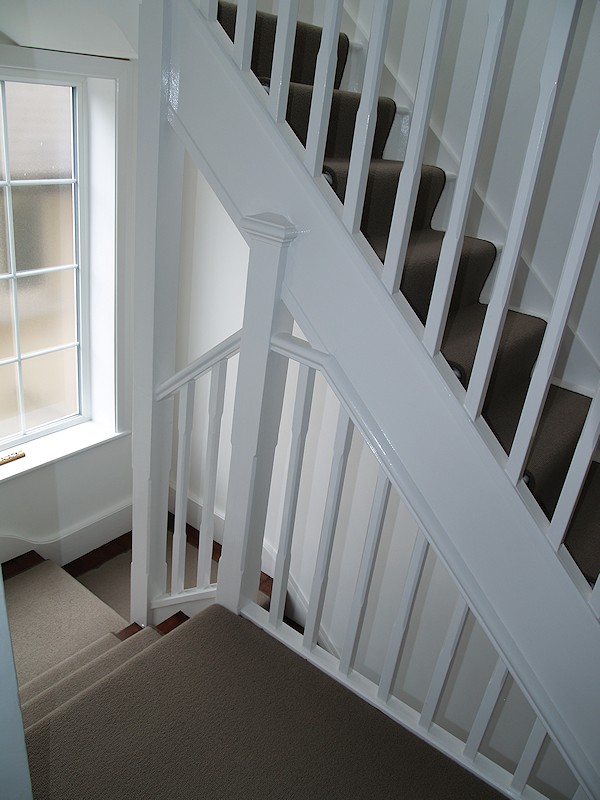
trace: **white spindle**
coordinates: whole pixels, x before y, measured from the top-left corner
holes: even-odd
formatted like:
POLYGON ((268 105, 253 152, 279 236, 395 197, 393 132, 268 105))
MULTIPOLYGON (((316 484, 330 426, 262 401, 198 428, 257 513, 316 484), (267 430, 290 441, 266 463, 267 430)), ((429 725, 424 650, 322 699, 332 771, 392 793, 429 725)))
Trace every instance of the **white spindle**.
POLYGON ((178 440, 176 493, 172 547, 171 592, 175 594, 182 592, 184 588, 187 512, 187 507, 190 473, 191 436, 193 420, 195 389, 195 382, 191 381, 179 392, 178 427, 178 440))
POLYGON ((307 134, 305 161, 306 168, 313 177, 319 175, 322 170, 330 117, 331 105, 336 72, 339 35, 343 8, 343 0, 328 0, 325 11, 320 47, 316 63, 315 75, 307 134))
POLYGON ((202 513, 199 538, 196 586, 201 589, 211 584, 211 573, 212 553, 215 529, 215 506, 220 435, 225 393, 227 370, 227 360, 222 360, 211 371, 208 417, 208 428, 206 446, 203 462, 203 473, 204 479, 202 505, 202 513))
POLYGON ((545 728, 539 719, 536 719, 524 750, 518 764, 511 782, 511 788, 517 792, 522 793, 529 779, 532 770, 543 746, 547 735, 545 728))
POLYGON ((593 800, 588 794, 585 789, 580 785, 573 796, 573 800, 593 800))
POLYGON ((466 223, 471 201, 482 139, 499 64, 501 51, 512 6, 512 0, 496 0, 490 5, 487 31, 465 139, 461 161, 457 176, 447 229, 444 236, 423 338, 424 346, 433 357, 440 350, 463 246, 466 223))
POLYGON ((392 629, 378 689, 378 699, 388 702, 392 690, 412 610, 416 597, 423 568, 429 545, 422 532, 418 531, 411 558, 395 624, 392 629))
POLYGON ((295 521, 306 438, 311 410, 315 376, 315 370, 302 364, 299 368, 298 378, 292 424, 290 453, 283 508, 283 516, 275 566, 269 614, 270 623, 275 626, 279 625, 283 618, 286 597, 291 556, 292 540, 295 521))
POLYGON ((589 601, 592 608, 596 616, 600 619, 600 580, 596 580, 596 582, 592 591, 589 601))
POLYGON ((234 40, 234 59, 240 70, 245 71, 250 69, 251 63, 256 16, 256 0, 239 0, 237 8, 236 21, 234 40))
POLYGON ((487 311, 465 401, 465 407, 471 418, 475 419, 481 412, 505 320, 521 248, 523 236, 550 121, 556 99, 557 89, 562 77, 581 3, 580 0, 565 0, 557 4, 542 71, 539 96, 527 149, 504 247, 501 255, 490 302, 487 311))
POLYGON ((467 759, 473 760, 478 752, 482 741, 497 704, 509 671, 500 658, 498 660, 496 666, 488 683, 466 742, 463 753, 467 759))
POLYGON ((432 4, 415 97, 405 158, 399 181, 384 263, 382 281, 390 293, 396 293, 399 289, 401 281, 421 175, 421 170, 435 88, 439 69, 450 5, 448 0, 437 0, 432 4))
POLYGON ((427 730, 430 728, 443 691, 446 680, 466 621, 469 609, 463 598, 459 597, 441 650, 436 664, 430 685, 424 702, 419 721, 420 726, 427 730))
POLYGON ((357 114, 344 204, 343 219, 346 228, 352 233, 358 232, 360 228, 375 130, 380 86, 392 5, 391 0, 381 0, 374 5, 365 70, 365 74, 359 107, 357 114))
POLYGON ((577 285, 595 220, 600 198, 600 133, 597 138, 587 180, 566 257, 564 267, 554 300, 551 314, 533 373, 525 402, 516 432, 506 468, 507 473, 515 485, 521 477, 539 421, 548 390, 577 285))
POLYGON ((302 645, 311 651, 317 643, 327 584, 329 566, 332 552, 348 457, 352 439, 353 425, 345 409, 340 406, 333 452, 331 472, 314 575, 311 588, 309 605, 302 645))
POLYGON ((218 4, 218 0, 195 0, 195 4, 207 20, 208 21, 215 21, 217 18, 218 4))
POLYGON ((591 461, 597 446, 600 434, 600 382, 590 407, 562 489, 548 531, 548 536, 555 550, 560 547, 564 539, 591 461))
POLYGON ((271 115, 277 123, 285 120, 286 116, 291 71, 294 48, 298 10, 298 0, 280 0, 279 5, 270 84, 268 105, 271 115))
POLYGON ((377 554, 390 494, 391 484, 384 472, 380 469, 376 487, 363 551, 345 639, 340 659, 339 669, 342 674, 348 675, 353 666, 364 616, 377 554))

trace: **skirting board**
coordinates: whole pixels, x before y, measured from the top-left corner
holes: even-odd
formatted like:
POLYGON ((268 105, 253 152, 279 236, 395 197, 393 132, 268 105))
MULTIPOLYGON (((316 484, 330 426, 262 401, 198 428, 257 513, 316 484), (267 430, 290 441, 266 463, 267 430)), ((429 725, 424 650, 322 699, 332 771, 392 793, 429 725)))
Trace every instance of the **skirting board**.
POLYGON ((132 530, 132 505, 128 505, 113 509, 99 517, 91 519, 74 529, 64 531, 61 535, 50 538, 41 538, 34 540, 12 537, 0 537, 0 563, 9 560, 33 549, 44 558, 49 559, 61 566, 132 530))

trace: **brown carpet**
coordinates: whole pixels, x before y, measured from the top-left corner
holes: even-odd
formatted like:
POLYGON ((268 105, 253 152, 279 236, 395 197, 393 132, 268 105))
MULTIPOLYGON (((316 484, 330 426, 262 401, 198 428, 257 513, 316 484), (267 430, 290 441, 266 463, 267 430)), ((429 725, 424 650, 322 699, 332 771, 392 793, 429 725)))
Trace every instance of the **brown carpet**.
POLYGON ((459 798, 463 800, 490 800, 501 795, 384 716, 249 623, 215 605, 133 659, 129 663, 29 729, 27 739, 35 800, 198 800, 202 798, 269 800, 323 798, 329 800, 459 798))

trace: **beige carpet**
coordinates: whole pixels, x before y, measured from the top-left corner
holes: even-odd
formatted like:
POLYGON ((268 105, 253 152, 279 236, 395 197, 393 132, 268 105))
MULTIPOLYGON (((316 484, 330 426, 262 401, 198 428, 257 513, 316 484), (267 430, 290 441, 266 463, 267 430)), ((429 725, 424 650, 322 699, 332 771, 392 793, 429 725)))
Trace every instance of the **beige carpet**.
POLYGON ((215 605, 159 641, 82 694, 30 728, 26 735, 35 800, 200 800, 207 797, 223 800, 427 800, 498 800, 500 795, 366 704, 253 625, 215 605))
POLYGON ((51 561, 45 562, 5 582, 6 601, 17 674, 19 684, 23 684, 89 645, 108 633, 117 631, 128 625, 128 620, 102 602, 82 585, 75 581, 51 561))

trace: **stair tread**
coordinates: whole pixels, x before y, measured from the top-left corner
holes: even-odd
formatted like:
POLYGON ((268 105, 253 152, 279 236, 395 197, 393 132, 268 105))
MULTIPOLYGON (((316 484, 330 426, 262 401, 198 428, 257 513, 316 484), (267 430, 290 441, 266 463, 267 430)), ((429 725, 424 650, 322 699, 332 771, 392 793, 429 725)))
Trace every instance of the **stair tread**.
POLYGON ((46 561, 5 582, 6 602, 18 682, 24 684, 108 633, 119 630, 128 625, 127 621, 51 561, 46 561))
POLYGON ((152 628, 146 628, 82 666, 55 683, 28 701, 22 704, 22 711, 24 727, 29 727, 112 672, 118 667, 153 643, 160 639, 161 635, 152 628))
POLYGON ((112 633, 108 633, 78 652, 50 668, 40 675, 24 684, 19 691, 20 700, 22 704, 30 700, 66 676, 72 673, 119 644, 119 639, 112 633))
POLYGON ((34 797, 41 787, 53 797, 83 797, 94 800, 116 797, 141 798, 260 797, 265 800, 312 797, 369 799, 373 797, 459 797, 463 800, 500 798, 497 792, 372 707, 250 623, 217 606, 211 606, 93 687, 26 731, 34 797))

